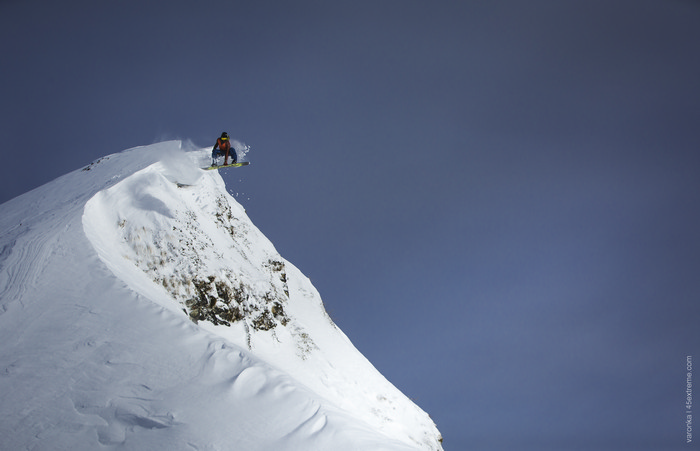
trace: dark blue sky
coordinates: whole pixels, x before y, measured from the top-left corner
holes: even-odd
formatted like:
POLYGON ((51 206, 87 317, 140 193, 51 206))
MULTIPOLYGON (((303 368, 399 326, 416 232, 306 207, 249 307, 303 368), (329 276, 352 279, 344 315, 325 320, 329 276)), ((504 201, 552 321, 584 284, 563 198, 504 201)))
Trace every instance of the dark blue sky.
POLYGON ((685 356, 700 354, 700 2, 677 0, 428 1, 164 2, 106 0, 54 2, 0 1, 0 145, 0 203, 107 154, 176 137, 208 147, 222 131, 251 146, 249 167, 223 173, 228 187, 281 253, 305 273, 318 288, 332 317, 375 366, 430 414, 443 433, 447 450, 696 450, 685 442, 685 356))

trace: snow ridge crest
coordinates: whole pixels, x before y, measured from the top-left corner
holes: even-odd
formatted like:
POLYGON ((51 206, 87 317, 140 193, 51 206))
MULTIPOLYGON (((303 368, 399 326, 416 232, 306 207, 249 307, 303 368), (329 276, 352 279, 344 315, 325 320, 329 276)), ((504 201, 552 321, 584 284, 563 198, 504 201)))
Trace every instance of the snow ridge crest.
POLYGON ((113 185, 98 192, 85 204, 82 221, 85 234, 101 259, 111 271, 134 291, 167 309, 186 316, 204 329, 226 339, 285 372, 328 402, 329 407, 350 414, 373 429, 402 445, 385 449, 417 449, 442 450, 439 433, 427 415, 387 381, 353 346, 327 315, 320 297, 308 279, 295 267, 280 256, 272 244, 249 220, 244 209, 227 192, 224 182, 217 171, 200 171, 201 161, 206 158, 206 150, 190 152, 177 152, 127 176, 113 185))

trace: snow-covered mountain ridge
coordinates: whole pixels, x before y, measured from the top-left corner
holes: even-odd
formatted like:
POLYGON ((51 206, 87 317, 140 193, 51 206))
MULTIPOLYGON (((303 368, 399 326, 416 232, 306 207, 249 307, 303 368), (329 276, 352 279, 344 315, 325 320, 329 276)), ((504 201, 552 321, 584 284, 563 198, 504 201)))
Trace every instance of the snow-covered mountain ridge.
POLYGON ((441 449, 439 433, 428 416, 380 375, 327 316, 319 294, 304 275, 280 255, 228 193, 218 171, 200 171, 207 151, 182 152, 180 142, 167 142, 110 155, 0 206, 0 338, 3 344, 0 353, 0 447, 4 449, 95 449, 101 446, 129 449, 203 449, 376 450, 441 449))

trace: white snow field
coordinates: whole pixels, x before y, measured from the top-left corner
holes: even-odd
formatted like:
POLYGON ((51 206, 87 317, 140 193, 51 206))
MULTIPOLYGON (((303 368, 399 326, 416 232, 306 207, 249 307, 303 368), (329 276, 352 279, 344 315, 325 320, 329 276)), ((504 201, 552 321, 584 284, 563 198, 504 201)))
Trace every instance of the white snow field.
POLYGON ((442 450, 440 435, 430 417, 393 386, 358 352, 326 314, 319 294, 303 274, 279 255, 270 241, 251 223, 242 207, 229 195, 218 171, 201 171, 208 161, 208 150, 183 151, 178 140, 124 151, 104 158, 0 205, 0 449, 5 450, 375 450, 442 450))

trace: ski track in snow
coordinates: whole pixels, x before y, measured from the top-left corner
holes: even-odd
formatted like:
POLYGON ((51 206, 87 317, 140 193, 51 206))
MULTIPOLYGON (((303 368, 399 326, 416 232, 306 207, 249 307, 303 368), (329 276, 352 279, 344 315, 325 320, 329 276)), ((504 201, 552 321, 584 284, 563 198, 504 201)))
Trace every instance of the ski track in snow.
MULTIPOLYGON (((228 195, 218 172, 203 175, 194 162, 207 152, 182 154, 176 141, 114 154, 0 206, 0 343, 0 449, 255 450, 381 450, 440 449, 437 430, 427 416, 382 377, 329 319, 313 286, 295 267, 279 256, 272 245, 248 220, 243 209, 228 195), (205 321, 192 323, 173 293, 185 293, 154 282, 163 270, 198 270, 231 276, 230 265, 237 265, 234 278, 247 287, 251 311, 265 306, 255 302, 275 296, 286 311, 271 330, 255 330, 245 321, 233 322, 230 327, 205 321), (199 266, 180 261, 168 261, 166 239, 192 240, 199 251, 185 256, 201 259, 199 266), (133 225, 137 237, 143 246, 134 247, 120 234, 133 225), (163 267, 149 267, 144 255, 163 256, 163 267), (173 231, 189 221, 192 231, 173 231), (223 205, 229 215, 216 217, 223 205), (174 155, 163 163, 162 155, 174 155)), ((190 247, 174 247, 180 252, 189 252, 190 247)))

